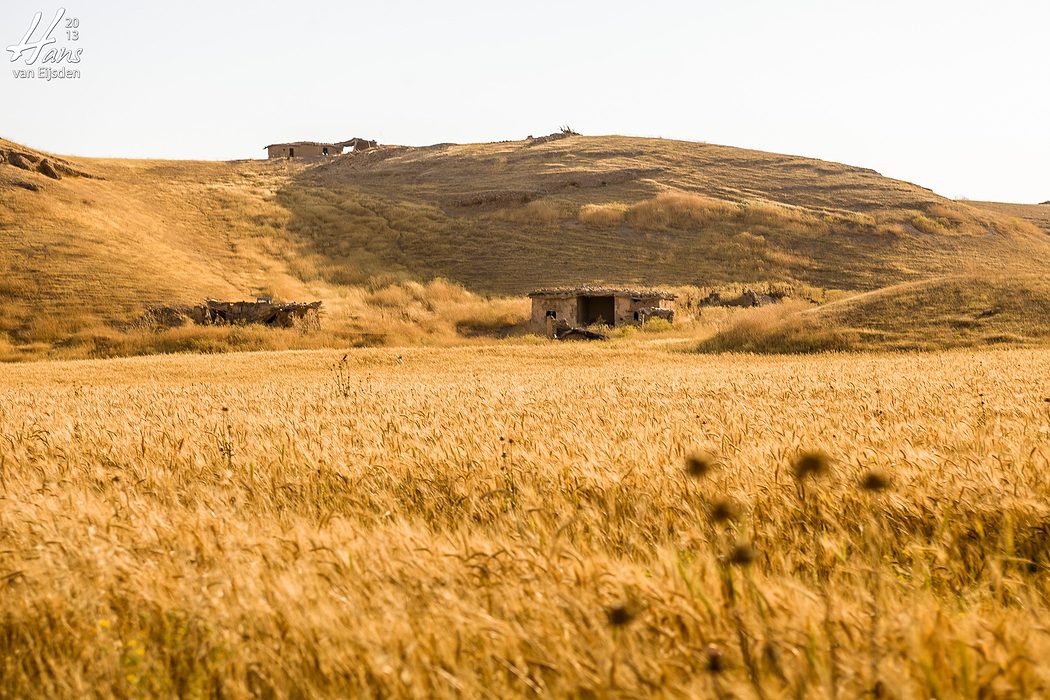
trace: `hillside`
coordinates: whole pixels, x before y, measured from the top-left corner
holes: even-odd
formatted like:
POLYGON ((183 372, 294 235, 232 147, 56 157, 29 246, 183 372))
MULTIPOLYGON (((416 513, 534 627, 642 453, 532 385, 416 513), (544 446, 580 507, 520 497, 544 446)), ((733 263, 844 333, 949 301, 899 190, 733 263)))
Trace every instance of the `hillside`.
POLYGON ((1041 228, 1050 234, 1050 202, 1039 204, 1022 204, 981 201, 965 201, 967 205, 999 214, 1026 220, 1041 228))
POLYGON ((1047 242, 1029 222, 941 198, 925 188, 881 176, 870 170, 810 159, 699 143, 623 137, 573 137, 535 145, 525 142, 384 149, 343 158, 302 172, 279 193, 278 200, 291 214, 290 229, 312 243, 322 261, 362 262, 358 250, 367 249, 368 263, 385 270, 446 276, 478 289, 515 294, 546 284, 571 284, 583 278, 615 282, 705 285, 713 283, 791 278, 822 287, 869 290, 898 282, 964 270, 1038 270, 1049 259, 1047 242))
POLYGON ((700 352, 796 353, 867 350, 935 350, 988 346, 1042 346, 1050 342, 1050 275, 995 276, 950 275, 896 285, 839 299, 818 307, 797 302, 742 311, 695 347, 700 352))
POLYGON ((325 337, 306 339, 286 334, 278 345, 414 342, 457 336, 462 327, 505 327, 524 314, 523 293, 532 287, 586 281, 703 286, 729 282, 795 281, 823 288, 862 291, 947 273, 1038 272, 1050 262, 1050 244, 1037 227, 1012 215, 943 199, 926 189, 846 165, 720 146, 655 139, 574 136, 562 139, 415 148, 388 146, 315 164, 283 161, 202 162, 58 157, 0 139, 0 357, 27 356, 59 349, 77 356, 165 350, 273 347, 275 335, 207 328, 207 343, 191 330, 128 341, 125 330, 146 305, 191 302, 207 297, 247 298, 263 292, 287 299, 322 298, 328 311, 325 337), (505 301, 491 302, 476 294, 509 295, 505 301))
POLYGON ((1037 344, 1050 339, 1050 278, 1044 274, 1002 277, 952 276, 897 285, 829 304, 814 312, 822 320, 839 327, 856 330, 866 345, 899 349, 932 349, 993 344, 1037 344))

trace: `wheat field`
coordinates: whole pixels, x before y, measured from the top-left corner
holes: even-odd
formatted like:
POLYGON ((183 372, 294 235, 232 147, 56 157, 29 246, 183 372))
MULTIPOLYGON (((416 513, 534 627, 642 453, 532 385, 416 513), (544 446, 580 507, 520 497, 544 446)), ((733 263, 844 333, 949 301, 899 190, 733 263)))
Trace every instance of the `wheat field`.
POLYGON ((798 357, 702 356, 662 349, 658 340, 648 346, 491 346, 471 348, 284 352, 0 365, 0 695, 7 697, 521 697, 1027 697, 1047 693, 1050 380, 1050 352, 1039 350, 798 357))

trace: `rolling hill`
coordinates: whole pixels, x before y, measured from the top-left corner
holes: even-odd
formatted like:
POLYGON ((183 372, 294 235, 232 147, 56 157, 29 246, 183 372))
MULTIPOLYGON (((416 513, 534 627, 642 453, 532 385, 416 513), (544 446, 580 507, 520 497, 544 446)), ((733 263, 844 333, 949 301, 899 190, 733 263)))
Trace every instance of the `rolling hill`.
POLYGON ((298 174, 277 196, 290 215, 289 228, 312 245, 323 261, 359 261, 362 248, 378 268, 411 274, 442 275, 487 292, 518 294, 538 286, 599 279, 611 282, 699 285, 772 279, 794 279, 822 287, 869 290, 890 284, 964 270, 1038 270, 1047 260, 1047 241, 1030 222, 945 199, 916 185, 886 178, 870 170, 816 160, 698 143, 623 137, 570 137, 534 146, 527 142, 382 149, 332 161, 298 174))
POLYGON ((1050 339, 1050 275, 950 275, 893 285, 877 290, 850 295, 819 306, 797 303, 763 307, 740 313, 697 344, 694 348, 701 353, 738 352, 764 354, 785 354, 859 350, 928 351, 987 346, 1042 346, 1050 339))
POLYGON ((1050 234, 1050 201, 1039 204, 1027 204, 1005 203, 982 201, 967 201, 966 204, 973 207, 1020 219, 1027 220, 1050 234))
MULTIPOLYGON (((1050 264, 1050 239, 1020 212, 947 200, 922 187, 880 176, 871 170, 822 161, 707 144, 641 138, 571 136, 500 143, 410 147, 386 146, 313 164, 284 161, 200 162, 59 157, 0 139, 0 356, 18 357, 58 351, 85 355, 176 349, 201 349, 188 329, 173 344, 127 343, 128 326, 147 305, 193 302, 206 297, 246 298, 264 292, 286 299, 323 298, 330 335, 310 341, 287 335, 284 344, 355 342, 373 336, 381 342, 426 342, 431 336, 454 337, 462 326, 499 326, 525 310, 521 295, 532 287, 595 281, 677 286, 782 281, 859 292, 951 274, 1036 274, 1050 264)), ((244 331, 207 329, 213 346, 269 347, 273 339, 244 331)))
POLYGON ((1050 336, 1050 275, 1023 275, 1000 277, 979 277, 954 275, 896 285, 831 303, 811 313, 832 325, 855 331, 865 347, 882 347, 892 349, 936 349, 983 345, 1040 343, 1050 336))

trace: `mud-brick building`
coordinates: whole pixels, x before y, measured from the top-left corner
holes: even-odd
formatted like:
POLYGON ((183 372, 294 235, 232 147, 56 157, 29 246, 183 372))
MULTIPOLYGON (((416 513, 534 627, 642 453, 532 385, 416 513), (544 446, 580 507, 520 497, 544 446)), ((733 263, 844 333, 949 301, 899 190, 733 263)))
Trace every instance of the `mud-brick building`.
POLYGON ((673 321, 675 295, 661 290, 586 286, 536 290, 528 295, 532 301, 531 325, 534 331, 544 334, 552 324, 548 319, 560 326, 581 327, 599 324, 615 326, 643 323, 650 318, 658 317, 673 321))
POLYGON ((288 143, 271 144, 265 147, 267 151, 269 159, 282 158, 322 158, 343 153, 343 147, 339 144, 300 141, 288 143))
POLYGON ((332 143, 326 143, 306 141, 272 144, 265 147, 269 159, 292 158, 323 158, 342 154, 346 148, 356 152, 378 147, 378 142, 371 140, 356 137, 345 141, 332 143))

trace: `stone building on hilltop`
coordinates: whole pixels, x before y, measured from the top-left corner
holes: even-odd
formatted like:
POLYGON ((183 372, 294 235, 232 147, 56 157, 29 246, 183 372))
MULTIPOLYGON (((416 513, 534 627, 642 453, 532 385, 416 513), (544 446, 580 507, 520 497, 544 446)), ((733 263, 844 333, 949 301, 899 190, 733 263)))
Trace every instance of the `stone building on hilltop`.
POLYGON ((350 148, 353 152, 377 147, 377 141, 355 138, 343 142, 329 143, 306 141, 272 144, 265 147, 267 151, 269 159, 288 158, 322 158, 342 154, 345 148, 350 148))

